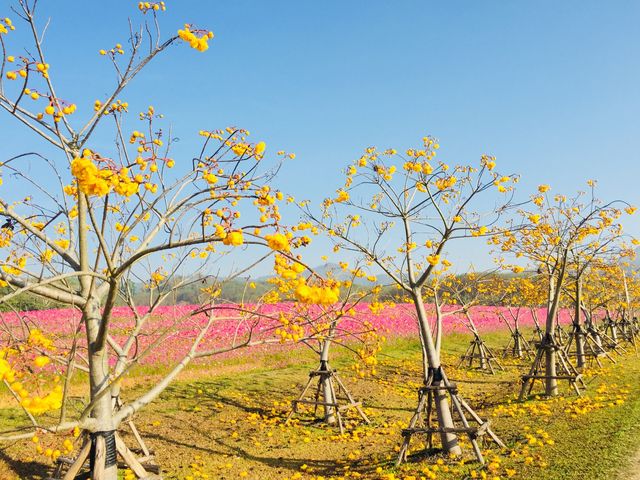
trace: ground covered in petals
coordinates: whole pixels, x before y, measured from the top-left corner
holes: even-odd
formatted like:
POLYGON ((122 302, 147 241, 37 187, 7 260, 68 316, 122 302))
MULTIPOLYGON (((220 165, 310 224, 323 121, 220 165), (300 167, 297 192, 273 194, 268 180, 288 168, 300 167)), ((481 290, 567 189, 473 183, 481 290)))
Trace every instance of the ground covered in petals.
MULTIPOLYGON (((505 371, 493 376, 477 371, 454 368, 469 339, 465 334, 450 333, 445 358, 449 377, 458 384, 461 394, 484 417, 491 419, 492 426, 509 447, 503 451, 486 444, 484 452, 488 463, 483 467, 472 458, 469 442, 463 441, 465 457, 453 460, 436 452, 425 457, 423 440, 417 437, 411 444, 410 461, 397 469, 394 465, 401 439, 400 432, 406 425, 415 407, 420 376, 420 355, 417 343, 399 337, 389 341, 381 355, 377 376, 359 378, 351 368, 351 357, 337 352, 335 366, 357 399, 363 400, 371 425, 361 424, 355 415, 348 415, 346 434, 313 420, 311 409, 302 410, 289 424, 284 423, 291 403, 306 382, 309 370, 315 367, 313 355, 301 349, 253 356, 250 360, 238 358, 220 360, 191 368, 151 406, 134 419, 138 428, 156 454, 165 479, 248 479, 309 480, 358 478, 395 480, 487 478, 493 480, 511 478, 544 479, 591 479, 628 478, 640 434, 636 426, 640 423, 640 359, 633 352, 616 358, 616 363, 587 371, 588 392, 581 398, 573 396, 565 385, 561 397, 550 400, 534 397, 525 402, 515 402, 520 375, 527 362, 504 358, 505 371)), ((31 442, 19 442, 0 451, 0 478, 46 478, 48 466, 44 457, 36 455, 31 442)), ((153 382, 159 371, 142 370, 130 381, 134 391, 153 382)), ((487 335, 487 341, 496 351, 508 341, 505 332, 497 331, 487 335)), ((12 423, 20 414, 3 401, 2 418, 12 423)))

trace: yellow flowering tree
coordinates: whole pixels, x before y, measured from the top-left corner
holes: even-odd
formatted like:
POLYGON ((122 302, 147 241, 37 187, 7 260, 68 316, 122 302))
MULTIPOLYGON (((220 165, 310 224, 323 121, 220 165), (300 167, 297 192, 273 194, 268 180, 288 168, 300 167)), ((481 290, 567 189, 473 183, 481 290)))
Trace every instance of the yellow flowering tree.
MULTIPOLYGON (((203 52, 214 34, 188 25, 164 41, 159 28, 164 2, 141 2, 138 6, 142 18, 139 31, 132 28, 129 42, 98 52, 115 71, 116 82, 109 94, 99 99, 68 99, 55 87, 56 65, 49 65, 42 34, 47 25, 36 21, 33 2, 19 1, 16 10, 21 21, 17 24, 6 18, 0 22, 0 108, 58 152, 48 156, 30 153, 3 160, 2 172, 11 178, 11 191, 0 194, 0 212, 6 220, 0 231, 1 264, 0 283, 11 291, 0 299, 4 302, 26 292, 78 310, 82 316, 72 343, 65 355, 60 383, 48 395, 33 396, 25 385, 15 385, 13 371, 25 362, 17 358, 32 350, 9 345, 0 352, 0 370, 39 431, 82 431, 84 442, 71 471, 80 469, 87 457, 91 457, 92 479, 117 479, 116 453, 121 455, 140 478, 147 474, 118 435, 118 429, 138 411, 155 399, 192 360, 258 342, 251 329, 233 339, 231 344, 215 349, 204 342, 208 332, 221 319, 216 306, 219 283, 243 274, 278 250, 293 248, 305 243, 280 226, 279 203, 284 196, 268 185, 284 156, 266 166, 264 141, 252 142, 247 132, 239 128, 200 131, 201 148, 192 159, 171 158, 173 140, 160 114, 151 106, 138 114, 129 114, 129 103, 122 97, 142 69, 173 44, 203 52), (135 398, 121 395, 121 380, 149 353, 187 324, 191 342, 165 376, 135 398), (206 299, 200 307, 176 315, 169 322, 156 327, 158 308, 171 300, 180 287, 204 280, 206 299), (67 384, 76 370, 87 371, 89 396, 80 413, 72 415, 65 407, 68 397, 67 384), (115 304, 124 305, 133 317, 133 324, 116 337, 115 304), (14 45, 11 31, 21 27, 31 34, 32 45, 14 45), (33 418, 44 409, 59 410, 58 422, 45 425, 33 418), (157 340, 142 350, 139 340, 152 330, 157 340), (87 122, 76 121, 75 111, 88 108, 87 122), (253 247, 263 250, 259 257, 249 253, 253 247), (146 296, 132 291, 141 284, 146 296), (39 172, 37 179, 28 174, 35 167, 39 172), (109 147, 104 132, 116 141, 109 147), (228 272, 212 277, 212 272, 228 272)), ((37 368, 59 356, 40 344, 41 355, 32 360, 37 368)), ((33 329, 22 341, 27 346, 39 341, 33 329)), ((30 438, 34 432, 3 435, 3 439, 30 438)), ((246 324, 251 311, 233 316, 239 323, 246 324)))
MULTIPOLYGON (((616 201, 604 204, 595 197, 594 182, 589 182, 590 192, 581 192, 571 198, 561 194, 552 194, 549 185, 540 185, 536 194, 532 196, 531 208, 519 210, 519 223, 492 237, 490 242, 500 247, 501 252, 509 252, 516 259, 525 259, 531 263, 531 267, 544 277, 548 286, 546 322, 543 337, 537 346, 537 353, 529 373, 524 376, 520 396, 521 400, 531 391, 536 380, 544 380, 546 396, 558 395, 558 379, 567 379, 577 392, 582 379, 569 363, 562 347, 555 337, 559 309, 568 285, 573 283, 576 293, 573 299, 576 314, 573 325, 578 325, 581 317, 580 282, 581 276, 595 258, 609 254, 621 234, 622 226, 617 222, 625 207, 629 213, 633 213, 633 209, 623 202, 616 201), (571 271, 575 274, 571 283, 571 271)), ((505 261, 505 265, 515 271, 520 271, 525 268, 505 261)))
POLYGON ((635 338, 634 329, 629 327, 633 324, 631 311, 632 303, 632 292, 635 286, 634 274, 627 256, 633 253, 629 250, 623 250, 625 256, 617 261, 613 258, 596 261, 587 272, 585 272, 582 290, 584 315, 586 320, 587 332, 592 334, 586 338, 596 343, 592 350, 595 354, 607 354, 607 350, 623 351, 622 341, 628 341, 633 347, 635 338), (598 317, 603 321, 598 326, 596 321, 598 317))
POLYGON ((365 422, 370 423, 361 406, 361 402, 356 402, 343 380, 332 367, 331 360, 332 347, 336 346, 353 352, 356 358, 353 367, 359 377, 376 373, 377 355, 384 340, 372 323, 371 316, 380 314, 386 306, 375 299, 381 288, 357 281, 367 276, 359 265, 352 268, 345 262, 322 274, 303 266, 298 259, 289 258, 279 254, 275 258, 277 276, 270 280, 278 292, 277 300, 287 302, 288 308, 279 313, 280 326, 275 332, 282 342, 289 341, 300 342, 309 348, 318 356, 319 364, 317 369, 310 372, 308 381, 298 398, 292 402, 292 408, 288 420, 297 412, 300 405, 314 405, 314 412, 320 405, 324 413, 324 422, 330 425, 338 424, 342 434, 344 427, 342 412, 353 408, 365 422), (362 309, 366 309, 367 316, 362 314, 362 309))
MULTIPOLYGON (((442 336, 442 317, 434 319, 428 315, 425 303, 425 289, 434 276, 443 275, 452 265, 445 255, 449 242, 487 236, 510 203, 516 176, 497 174, 495 158, 484 155, 477 166, 465 165, 451 166, 435 158, 440 145, 433 137, 424 137, 420 145, 400 153, 394 149, 380 150, 371 146, 346 169, 345 181, 331 198, 327 198, 320 213, 307 212, 308 217, 335 241, 335 250, 345 252, 373 265, 389 278, 414 303, 423 356, 423 375, 424 387, 420 389, 418 407, 404 438, 409 439, 413 433, 427 432, 417 426, 428 404, 433 403, 439 426, 426 429, 439 435, 443 449, 454 456, 461 453, 450 407, 450 397, 455 411, 465 424, 468 404, 459 402, 460 396, 450 396, 453 390, 442 367, 439 340, 442 336), (474 211, 481 197, 498 196, 497 205, 484 214, 474 211)), ((408 439, 406 441, 398 461, 406 458, 408 439)), ((478 458, 482 458, 476 442, 472 438, 478 458)), ((468 427, 469 433, 473 436, 473 427, 468 427)))

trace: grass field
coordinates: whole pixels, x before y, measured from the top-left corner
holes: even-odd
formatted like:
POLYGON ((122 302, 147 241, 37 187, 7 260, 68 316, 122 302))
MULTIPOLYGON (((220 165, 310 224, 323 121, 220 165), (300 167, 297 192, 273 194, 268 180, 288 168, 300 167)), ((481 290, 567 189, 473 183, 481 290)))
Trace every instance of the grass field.
MULTIPOLYGON (((630 479, 630 467, 640 443, 640 358, 633 353, 616 357, 617 363, 587 372, 588 392, 579 400, 563 385, 564 396, 550 400, 535 398, 521 404, 515 401, 520 375, 527 363, 504 358, 505 371, 493 376, 479 372, 453 368, 470 339, 464 335, 452 334, 447 337, 445 360, 449 377, 457 383, 461 394, 484 417, 491 419, 493 428, 508 446, 503 452, 487 444, 484 452, 488 464, 483 468, 473 460, 468 442, 464 442, 464 459, 450 459, 437 454, 425 458, 420 451, 424 446, 419 438, 413 441, 410 462, 397 469, 394 464, 401 438, 400 431, 408 422, 415 407, 420 377, 420 357, 417 342, 404 339, 389 340, 381 355, 377 376, 361 379, 351 373, 349 354, 337 352, 335 365, 357 399, 363 400, 372 425, 364 425, 350 415, 344 436, 335 429, 313 421, 311 412, 301 413, 288 425, 283 424, 291 401, 306 383, 309 370, 316 366, 312 354, 304 350, 232 359, 192 367, 155 402, 134 419, 138 428, 156 455, 165 479, 327 479, 331 478, 406 479, 524 478, 529 479, 630 479)), ((18 442, 0 450, 0 478, 45 478, 49 465, 44 457, 35 454, 32 442, 18 442)), ((125 397, 151 382, 159 371, 147 366, 127 382, 133 388, 125 397)), ((4 430, 17 422, 20 414, 4 398, 0 412, 4 430)), ((496 350, 507 341, 505 332, 496 332, 486 336, 486 342, 496 350)))

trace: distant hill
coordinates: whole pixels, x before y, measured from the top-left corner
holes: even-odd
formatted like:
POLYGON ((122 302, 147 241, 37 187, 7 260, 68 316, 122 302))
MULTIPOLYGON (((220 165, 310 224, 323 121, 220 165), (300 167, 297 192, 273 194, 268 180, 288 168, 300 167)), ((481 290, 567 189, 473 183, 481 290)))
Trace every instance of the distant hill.
MULTIPOLYGON (((330 272, 333 277, 339 281, 351 280, 352 277, 349 271, 344 271, 339 264, 329 262, 311 268, 317 273, 322 276, 327 276, 330 272)), ((376 275, 377 283, 385 285, 392 283, 391 278, 387 275, 376 275)), ((366 285, 371 284, 364 278, 356 278, 353 284, 362 285, 366 285)), ((263 276, 256 279, 257 282, 265 282, 274 276, 272 274, 267 276, 263 276)))

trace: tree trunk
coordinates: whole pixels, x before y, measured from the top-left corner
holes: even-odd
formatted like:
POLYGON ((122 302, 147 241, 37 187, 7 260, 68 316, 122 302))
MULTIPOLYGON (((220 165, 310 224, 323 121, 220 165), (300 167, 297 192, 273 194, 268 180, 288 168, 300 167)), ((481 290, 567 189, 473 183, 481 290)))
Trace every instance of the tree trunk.
POLYGON ((548 396, 558 396, 558 384, 556 366, 556 358, 557 354, 554 336, 554 332, 556 325, 556 315, 559 303, 560 291, 564 277, 564 264, 559 274, 557 283, 554 276, 550 274, 549 281, 549 292, 550 292, 545 330, 545 335, 539 347, 544 349, 545 359, 545 394, 548 396))
MULTIPOLYGON (((423 372, 425 381, 429 380, 429 373, 434 372, 432 383, 435 386, 444 386, 444 380, 441 374, 441 367, 440 358, 434 343, 432 334, 428 324, 427 317, 420 289, 413 289, 413 298, 417 313, 420 332, 420 337, 423 343, 423 348, 429 364, 429 370, 423 372)), ((447 391, 438 389, 434 394, 436 414, 440 428, 454 428, 453 418, 452 417, 448 399, 447 391)), ((440 436, 442 447, 448 453, 457 456, 462 454, 462 450, 458 443, 458 439, 456 433, 449 433, 441 432, 440 436)))
POLYGON ((577 367, 582 368, 586 367, 585 350, 585 336, 581 324, 581 282, 579 277, 576 280, 575 300, 574 313, 574 338, 576 345, 577 367))
POLYGON ((574 332, 574 336, 576 344, 576 358, 577 356, 576 364, 578 368, 583 368, 586 366, 585 345, 585 337, 583 329, 580 325, 575 325, 574 332))
MULTIPOLYGON (((331 377, 327 374, 320 377, 323 400, 326 405, 324 405, 324 410, 325 414, 324 418, 326 423, 333 426, 337 421, 335 407, 328 404, 336 404, 336 399, 331 384, 331 377)), ((320 370, 329 372, 329 358, 330 340, 326 339, 323 343, 321 354, 321 359, 320 370)))
POLYGON ((92 446, 90 456, 92 480, 117 480, 117 468, 114 432, 115 428, 113 417, 113 408, 110 392, 99 395, 109 382, 109 376, 108 353, 105 345, 101 346, 96 343, 98 332, 102 321, 98 301, 90 300, 87 304, 83 313, 87 330, 89 354, 90 400, 94 405, 90 414, 96 421, 96 428, 92 435, 92 446))
POLYGON ((611 338, 615 346, 616 345, 618 344, 618 330, 617 323, 611 319, 609 316, 608 321, 610 323, 611 331, 611 338))
POLYGON ((515 328, 514 335, 514 356, 518 358, 521 358, 523 354, 521 340, 520 335, 521 335, 517 325, 517 323, 515 328))
POLYGON ((556 364, 556 357, 557 353, 555 347, 554 341, 552 336, 547 335, 543 341, 543 348, 545 348, 545 394, 548 396, 558 396, 558 386, 556 364))

